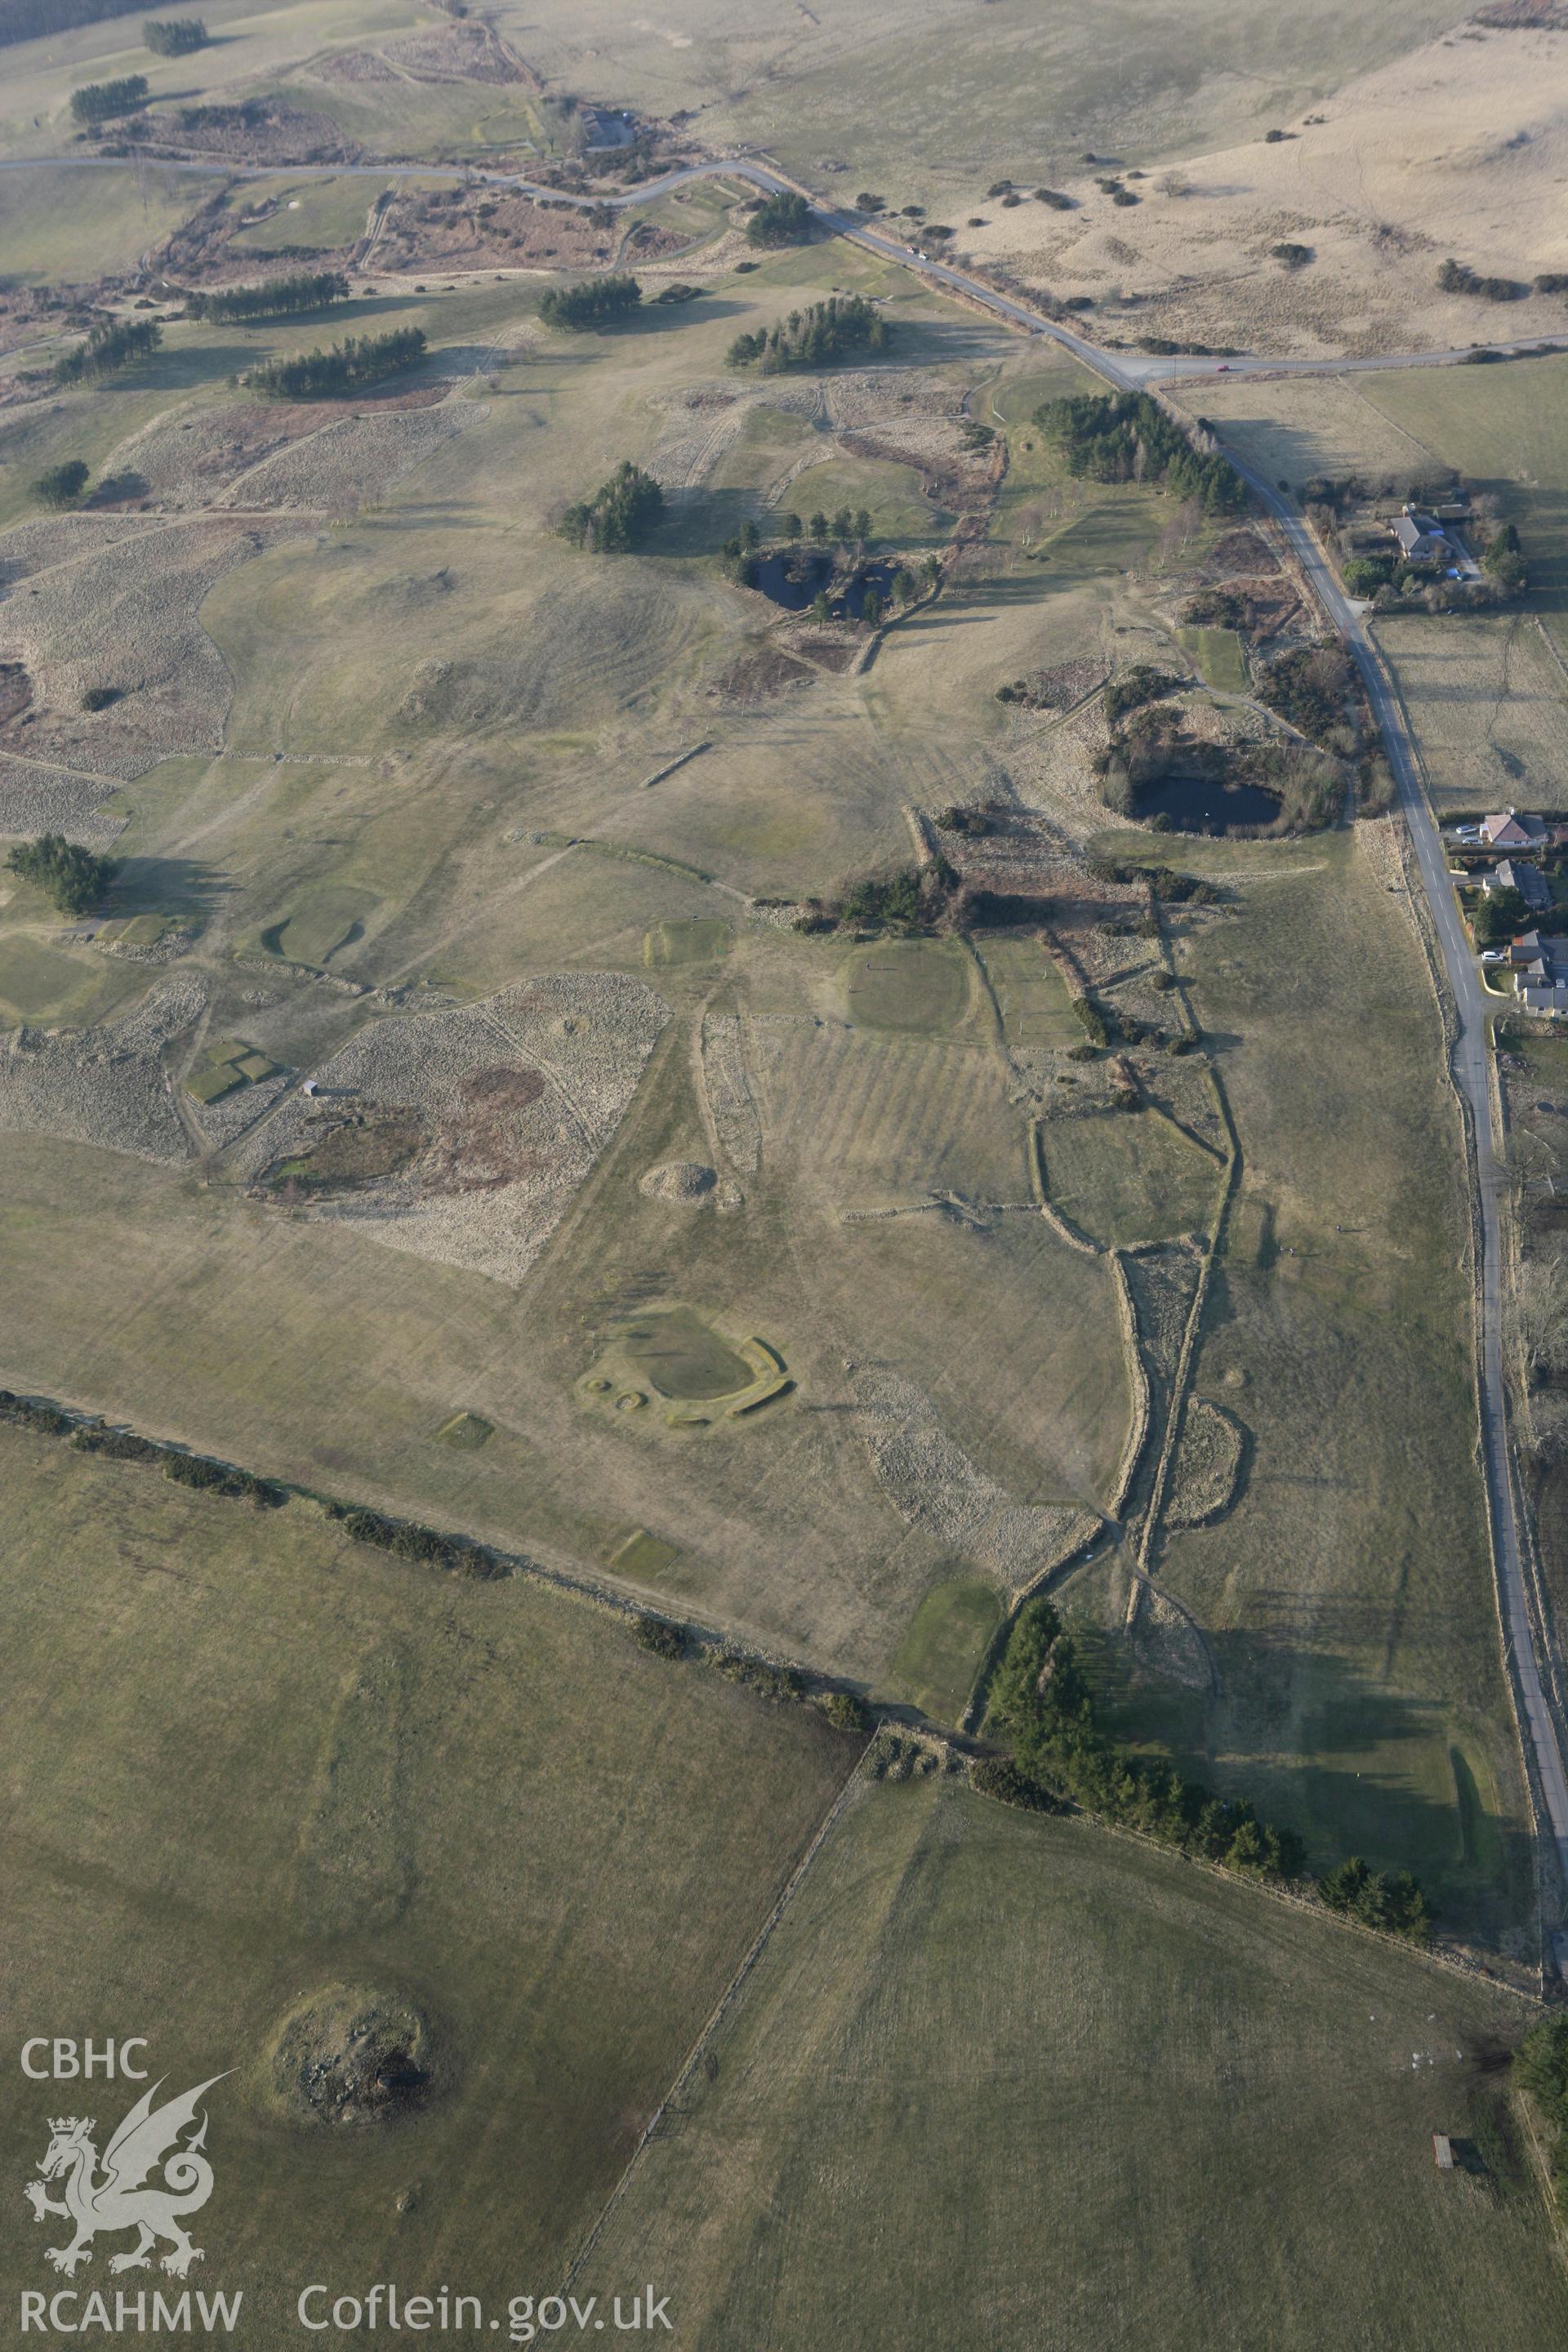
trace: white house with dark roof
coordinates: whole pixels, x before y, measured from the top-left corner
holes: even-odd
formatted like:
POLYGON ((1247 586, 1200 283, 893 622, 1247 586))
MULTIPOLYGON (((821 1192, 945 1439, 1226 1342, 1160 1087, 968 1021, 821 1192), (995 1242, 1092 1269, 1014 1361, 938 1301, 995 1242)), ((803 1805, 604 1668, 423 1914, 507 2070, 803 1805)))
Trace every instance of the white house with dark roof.
POLYGON ((1547 845, 1551 830, 1541 815, 1511 810, 1490 814, 1482 818, 1479 830, 1481 842, 1488 847, 1510 850, 1538 849, 1547 845))

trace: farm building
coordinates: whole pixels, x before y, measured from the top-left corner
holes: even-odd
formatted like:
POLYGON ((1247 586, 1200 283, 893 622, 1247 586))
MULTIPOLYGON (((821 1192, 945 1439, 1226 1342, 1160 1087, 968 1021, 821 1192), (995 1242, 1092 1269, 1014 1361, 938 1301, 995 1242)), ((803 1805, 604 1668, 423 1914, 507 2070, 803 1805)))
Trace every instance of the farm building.
POLYGON ((1448 2135, 1435 2132, 1432 2137, 1434 2157, 1436 2168, 1442 2170, 1454 2169, 1456 2161, 1452 2140, 1448 2135))

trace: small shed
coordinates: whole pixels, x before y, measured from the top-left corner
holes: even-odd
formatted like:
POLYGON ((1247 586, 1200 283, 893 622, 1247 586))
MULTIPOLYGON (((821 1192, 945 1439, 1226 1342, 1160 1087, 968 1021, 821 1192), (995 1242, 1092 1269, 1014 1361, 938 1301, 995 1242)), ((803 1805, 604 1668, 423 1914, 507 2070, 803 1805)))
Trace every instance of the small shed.
POLYGON ((1447 2170, 1455 2168, 1456 2160, 1452 2140, 1449 2136, 1436 2132, 1432 2137, 1434 2156, 1436 2169, 1447 2170))

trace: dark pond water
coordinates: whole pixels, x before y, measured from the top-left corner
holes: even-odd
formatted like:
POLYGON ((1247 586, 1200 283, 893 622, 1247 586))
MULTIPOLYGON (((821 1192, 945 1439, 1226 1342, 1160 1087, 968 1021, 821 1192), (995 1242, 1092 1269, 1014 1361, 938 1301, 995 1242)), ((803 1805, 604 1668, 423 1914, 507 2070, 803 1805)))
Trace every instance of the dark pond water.
MULTIPOLYGON (((754 559, 747 582, 787 612, 804 612, 829 582, 834 567, 833 559, 822 551, 801 550, 779 551, 754 559)), ((845 589, 830 600, 829 612, 834 618, 862 618, 866 594, 874 589, 888 604, 895 566, 878 560, 862 565, 845 589)))
POLYGON ((795 612, 805 610, 828 581, 832 568, 831 559, 824 553, 800 551, 778 551, 754 559, 754 568, 749 583, 784 609, 795 612))
POLYGON ((1259 786, 1244 783, 1227 786, 1217 780, 1168 775, 1141 788, 1137 795, 1136 814, 1145 822, 1158 815, 1165 816, 1173 829, 1189 833, 1222 835, 1235 828, 1265 826, 1274 822, 1281 813, 1279 798, 1259 786))
POLYGON ((833 609, 836 618, 847 609, 849 617, 861 618, 867 594, 873 590, 879 595, 885 609, 889 599, 895 567, 885 562, 874 562, 862 566, 849 583, 844 596, 834 600, 833 609))

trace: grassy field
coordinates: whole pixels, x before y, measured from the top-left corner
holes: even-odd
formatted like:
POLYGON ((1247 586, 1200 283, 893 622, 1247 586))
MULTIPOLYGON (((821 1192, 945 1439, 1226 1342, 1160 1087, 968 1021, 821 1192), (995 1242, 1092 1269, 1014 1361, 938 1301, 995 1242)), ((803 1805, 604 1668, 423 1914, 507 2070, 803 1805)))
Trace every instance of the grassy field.
MULTIPOLYGON (((763 144, 791 171, 819 179, 824 161, 847 173, 847 190, 873 185, 894 202, 973 203, 998 173, 1061 178, 1089 148, 1114 142, 1128 160, 1147 163, 1227 145, 1320 100, 1336 81, 1380 62, 1447 24, 1435 0, 1398 0, 1372 22, 1336 1, 1304 23, 1289 23, 1251 0, 1239 18, 1213 5, 1141 12, 1123 0, 1107 16, 1041 26, 1023 0, 1002 0, 979 21, 956 0, 856 9, 838 0, 785 26, 755 0, 738 9, 691 0, 657 19, 629 21, 609 0, 532 7, 504 0, 492 21, 554 91, 653 111, 700 110, 708 142, 763 144), (1142 64, 1135 90, 1129 88, 1125 59, 1135 51, 1142 64), (1250 58, 1245 81, 1233 69, 1237 53, 1250 58)), ((211 47, 182 59, 154 59, 141 47, 135 20, 120 19, 15 47, 0 131, 11 152, 47 152, 59 137, 68 91, 84 81, 142 69, 157 100, 220 100, 276 89, 382 152, 480 152, 500 142, 549 142, 557 131, 526 84, 412 80, 406 76, 344 81, 311 70, 323 56, 430 29, 408 0, 213 0, 211 47)))
POLYGON ((941 1034, 954 1028, 963 1018, 970 1005, 970 965, 961 948, 946 943, 894 940, 863 948, 852 959, 846 975, 846 995, 850 1018, 860 1027, 898 1034, 941 1034))
POLYGON ((924 1599, 891 1665, 892 1688, 938 1722, 957 1724, 1001 1617, 996 1593, 984 1582, 957 1580, 935 1588, 924 1599))
POLYGON ((149 163, 134 168, 82 170, 44 168, 0 174, 0 274, 32 284, 88 283, 99 275, 132 267, 141 253, 171 233, 194 209, 190 177, 149 163))
POLYGON ((1397 677, 1437 810, 1523 807, 1568 810, 1568 677, 1531 614, 1485 618, 1391 616, 1376 623, 1376 635, 1397 677))
POLYGON ((122 16, 8 47, 5 96, 0 105, 0 136, 8 153, 57 153, 72 132, 68 103, 73 88, 141 72, 150 84, 152 104, 226 102, 270 88, 302 55, 424 31, 427 24, 409 0, 213 0, 203 15, 212 37, 203 50, 172 59, 154 57, 142 42, 139 16, 122 16))
POLYGON ((238 230, 232 242, 241 252, 267 255, 282 247, 315 247, 325 252, 352 245, 365 235, 370 207, 391 183, 361 176, 323 177, 318 174, 300 178, 280 173, 276 180, 248 181, 228 198, 229 209, 244 216, 259 211, 269 202, 277 207, 268 216, 238 230))
MULTIPOLYGON (((1436 380, 1438 371, 1422 369, 1370 374, 1274 379, 1267 383, 1204 382, 1176 395, 1182 405, 1210 416, 1226 441, 1268 477, 1297 488, 1315 473, 1335 478, 1355 473, 1401 482, 1459 462, 1429 444, 1371 395, 1370 386, 1416 378, 1436 380)), ((1492 380, 1485 373, 1463 369, 1441 372, 1444 383, 1459 381, 1484 397, 1492 380)))
MULTIPOLYGON (((949 1588, 1015 1589, 1037 1562, 1044 1517, 1105 1507, 1127 1432, 1129 1386, 1110 1273, 1031 1217, 1030 1098, 1005 1055, 1074 1039, 1060 980, 1030 941, 980 942, 1002 1023, 960 949, 805 938, 749 899, 824 898, 910 863, 906 811, 992 798, 1022 741, 996 685, 1068 660, 1110 668, 1157 626, 1150 603, 1202 552, 1158 492, 1068 482, 1028 421, 1040 399, 1087 379, 841 246, 793 251, 620 335, 548 336, 519 280, 364 304, 363 317, 423 326, 462 383, 442 408, 348 415, 242 477, 247 503, 282 479, 286 521, 200 602, 231 701, 194 708, 180 744, 121 792, 126 908, 193 920, 207 1032, 303 1073, 363 1029, 552 972, 627 972, 657 989, 668 1020, 621 1127, 519 1288, 251 1185, 239 1151, 211 1151, 176 1170, 30 1131, 0 1136, 0 1233, 9 1309, 4 1377, 296 1480, 649 1584, 675 1606, 951 1712, 982 1642, 949 1588), (896 506, 921 448, 966 403, 1007 428, 1010 461, 993 510, 976 467, 973 535, 940 598, 889 631, 868 671, 804 665, 786 694, 765 686, 772 613, 706 553, 804 457, 864 471, 896 506), (581 1390, 612 1330, 662 1306, 778 1346, 795 1386, 761 1416, 698 1431, 594 1408, 581 1390), (731 337, 837 285, 886 288, 897 331, 888 365, 810 386, 742 383, 723 362, 731 337), (600 560, 567 546, 553 525, 621 454, 664 471, 673 520, 640 553, 600 560), (643 1177, 671 1160, 714 1168, 700 1208, 643 1192, 643 1177), (732 1058, 710 1069, 708 1013, 731 1023, 732 1058), (439 1434, 466 1412, 492 1431, 472 1452, 439 1434), (762 654, 763 690, 731 691, 735 667, 762 654), (921 1433, 906 1455, 885 1442, 889 1414, 921 1433)), ((1224 1695, 1213 1710, 1143 1678, 1128 1714, 1291 1817, 1433 1868, 1454 1920, 1488 1936, 1522 1918, 1516 1811, 1468 1448, 1448 1129, 1419 967, 1345 839, 1242 855, 1269 876, 1192 933, 1199 1009, 1247 1127, 1238 1235, 1279 1232, 1258 1306, 1226 1263, 1210 1346, 1245 1347, 1238 1411, 1257 1440, 1253 1478, 1233 1518, 1173 1543, 1167 1572, 1220 1652, 1224 1695), (1458 1748, 1499 1828, 1489 1859, 1467 1850, 1448 1751, 1458 1748), (1363 1702, 1377 1769, 1343 1761, 1347 1693, 1363 1702), (1334 1283, 1298 1264, 1290 1219, 1328 1238, 1334 1283), (1328 1459, 1340 1465, 1304 1535, 1295 1497, 1328 1459), (1288 1554, 1301 1564, 1284 1600, 1258 1564, 1288 1554), (1334 1077, 1324 1118, 1316 1049, 1320 1012, 1334 1077), (1348 1363, 1365 1388, 1347 1426, 1348 1363)), ((66 400, 15 454, 6 496, 69 446, 182 484, 199 457, 221 496, 233 437, 275 431, 227 377, 290 335, 181 326, 135 383, 66 400)), ((1047 1182, 1069 1215, 1109 1240, 1137 1242, 1209 1223, 1218 1171, 1157 1113, 1045 1122, 1047 1182)), ((137 566, 175 535, 150 529, 115 563, 79 568, 69 617, 139 676, 156 649, 137 566)), ((113 757, 120 705, 68 755, 71 766, 113 757)), ((37 929, 37 908, 0 908, 0 957, 37 929)))
POLYGON ((1133 1245, 1210 1228, 1216 1214, 1221 1172, 1213 1158, 1198 1150, 1173 1123, 1154 1111, 1134 1118, 1120 1115, 1054 1120, 1042 1129, 1040 1147, 1047 1194, 1058 1208, 1093 1238, 1110 1244, 1133 1245))
POLYGON ((983 964, 996 1000, 1005 1038, 1010 1046, 1067 1049, 1081 1040, 1083 1034, 1061 975, 1037 942, 998 937, 982 943, 983 964))
MULTIPOLYGON (((246 2290, 268 2346, 293 2339, 290 2283, 335 2274, 343 2259, 393 2263, 411 2291, 443 2278, 489 2296, 555 2275, 847 1770, 856 1748, 813 1715, 756 1700, 712 1674, 649 1659, 619 1626, 530 1583, 458 1583, 356 1547, 303 1504, 266 1515, 179 1490, 152 1470, 91 1462, 60 1444, 0 1430, 8 1515, 5 1701, 13 1736, 35 1760, 10 1815, 5 1994, 11 2011, 79 2032, 143 2032, 171 2088, 237 2069, 210 2098, 211 2146, 218 2159, 203 2284, 246 2290), (435 2090, 420 2110, 368 2128, 301 2127, 274 2112, 262 2078, 279 2020, 303 1995, 345 1982, 415 2001, 428 2020, 435 2090)), ((47 2097, 8 2101, 5 2143, 18 2175, 42 2153, 47 2097)), ((32 2231, 8 2231, 3 2266, 9 2287, 47 2278, 32 2231)), ((100 2118, 120 2092, 94 2084, 100 2118)))
POLYGON ((1361 394, 1395 425, 1499 498, 1503 512, 1516 521, 1530 567, 1532 607, 1542 612, 1560 653, 1568 654, 1568 428, 1564 425, 1564 394, 1568 388, 1568 357, 1551 356, 1489 369, 1391 371, 1361 378, 1361 394))
POLYGON ((767 146, 788 170, 814 179, 829 160, 846 194, 870 187, 896 205, 914 198, 963 214, 1003 172, 1025 184, 1066 173, 1090 147, 1143 164, 1242 139, 1319 100, 1334 82, 1447 26, 1433 0, 1400 0, 1373 22, 1338 4, 1290 24, 1255 3, 1227 16, 1210 5, 1141 9, 1120 4, 1089 17, 1055 16, 1044 25, 1024 0, 999 0, 981 16, 954 0, 858 6, 837 0, 786 23, 752 0, 737 8, 698 0, 630 24, 608 0, 528 8, 508 0, 498 19, 536 63, 592 96, 669 109, 702 106, 704 132, 719 143, 744 139, 767 146), (1245 84, 1234 73, 1237 54, 1249 59, 1245 84))
POLYGON ((1218 628, 1200 627, 1182 630, 1180 641, 1196 661, 1205 683, 1215 689, 1238 694, 1247 692, 1248 677, 1242 641, 1236 632, 1218 628))
POLYGON ((79 1023, 100 1017, 118 1000, 139 991, 137 975, 123 965, 108 964, 99 956, 58 948, 47 938, 17 929, 7 933, 0 942, 0 1003, 16 1021, 79 1023))
MULTIPOLYGON (((1540 612, 1561 653, 1568 653, 1568 432, 1563 424, 1568 357, 1552 355, 1488 368, 1463 366, 1369 371, 1349 377, 1274 382, 1267 386, 1205 384, 1186 401, 1213 418, 1226 439, 1267 474, 1298 487, 1311 474, 1358 474, 1400 486, 1448 467, 1457 468, 1517 524, 1531 572, 1531 610, 1540 612)), ((1559 699, 1567 690, 1558 671, 1559 699)))
MULTIPOLYGON (((363 986, 440 984, 468 1000, 531 972, 588 968, 646 973, 676 1016, 622 1135, 525 1292, 377 1246, 363 1229, 277 1215, 219 1163, 202 1181, 73 1146, 97 1247, 133 1255, 147 1311, 111 1325, 89 1309, 93 1261, 66 1249, 58 1145, 7 1136, 12 1243, 36 1275, 11 1373, 278 1468, 598 1566, 643 1527, 666 1593, 873 1679, 887 1668, 927 1590, 953 1577, 952 1548, 874 1477, 843 1366, 891 1346, 980 1468, 1029 1503, 1094 1496, 1120 1452, 1126 1391, 1112 1306, 1099 1275, 1037 1227, 981 1237, 918 1219, 847 1227, 841 1213, 926 1188, 1026 1201, 1026 1131, 970 969, 952 947, 910 950, 937 994, 907 1031, 908 989, 866 978, 850 1003, 845 950, 746 920, 745 895, 836 895, 853 877, 909 863, 907 800, 943 805, 984 773, 974 716, 994 728, 994 663, 1024 667, 1037 614, 942 605, 891 638, 869 677, 817 675, 786 703, 733 708, 710 690, 769 615, 698 551, 723 536, 721 467, 760 499, 801 429, 784 408, 689 458, 673 530, 640 556, 596 563, 553 535, 561 503, 603 478, 607 455, 685 450, 687 387, 720 383, 732 333, 835 284, 895 283, 900 370, 855 397, 895 448, 905 381, 921 386, 916 418, 1026 356, 1010 339, 840 247, 790 253, 625 337, 542 337, 532 325, 533 289, 512 283, 379 303, 373 314, 476 356, 511 341, 514 362, 479 379, 452 435, 400 481, 384 480, 396 420, 345 419, 335 480, 363 478, 363 506, 335 523, 304 512, 298 532, 227 574, 201 607, 235 687, 222 749, 171 755, 126 789, 125 893, 139 908, 189 910, 204 927, 194 961, 213 990, 211 1026, 298 1070, 316 1066, 366 1018, 364 1003, 284 971, 288 959, 363 986), (700 1449, 584 1412, 575 1395, 602 1328, 649 1286, 726 1328, 775 1333, 798 1389, 776 1414, 700 1449), (763 1142, 740 1214, 676 1213, 638 1192, 650 1165, 715 1155, 692 1063, 710 949, 726 942, 763 1142), (436 1435, 461 1410, 494 1424, 482 1451, 460 1454, 436 1435), (973 1297, 1006 1336, 1000 1355, 963 1319, 973 1297), (646 779, 700 740, 710 749, 645 792, 646 779), (155 1307, 173 1281, 192 1299, 189 1319, 155 1307)), ((80 440, 100 465, 134 437, 136 462, 216 448, 246 407, 226 375, 290 338, 180 327, 134 388, 63 404, 9 478, 23 512, 32 471, 80 440)), ((910 467, 846 460, 896 504, 910 467)))
MULTIPOLYGON (((1211 1696, 1142 1674, 1127 1694, 1125 1724, 1159 1732, 1194 1766, 1300 1828, 1317 1856, 1354 1850, 1417 1869, 1454 1931, 1503 1938, 1528 1910, 1517 1748, 1496 1654, 1494 1601, 1473 1455, 1475 1423, 1456 1115, 1442 1083, 1436 1018, 1415 940, 1349 834, 1276 848, 1184 845, 1183 864, 1231 883, 1230 913, 1178 947, 1178 961, 1227 1090, 1241 1144, 1240 1188, 1219 1249, 1194 1381, 1241 1421, 1252 1444, 1250 1475, 1237 1507, 1215 1525, 1167 1537, 1154 1571, 1206 1632, 1221 1687, 1211 1696), (1455 1749, 1484 1798, 1485 1834, 1468 1834, 1455 1749)), ((1092 1570, 1077 1581, 1119 1628, 1121 1605, 1092 1570)))
POLYGON ((1510 1999, 1084 1824, 1023 1819, 942 1780, 867 1787, 839 1821, 747 1986, 575 2279, 578 2294, 651 2269, 692 2352, 732 2352, 761 2343, 903 2347, 914 2326, 938 2342, 1090 2352, 1148 2340, 1173 2352, 1266 2344, 1288 2352, 1340 2342, 1424 2352, 1439 2341, 1538 2352, 1568 2321, 1568 2302, 1542 2201, 1503 2089, 1502 2053, 1528 2014, 1510 1999), (1430 2134, 1458 2137, 1468 2169, 1436 2172, 1430 2134), (942 2224, 932 2226, 932 2180, 942 2182, 942 2224))

